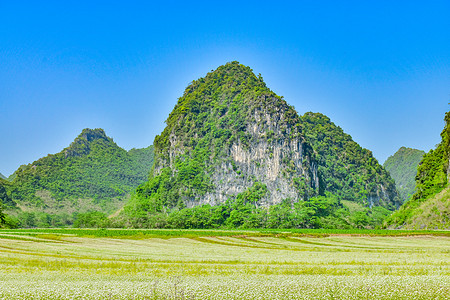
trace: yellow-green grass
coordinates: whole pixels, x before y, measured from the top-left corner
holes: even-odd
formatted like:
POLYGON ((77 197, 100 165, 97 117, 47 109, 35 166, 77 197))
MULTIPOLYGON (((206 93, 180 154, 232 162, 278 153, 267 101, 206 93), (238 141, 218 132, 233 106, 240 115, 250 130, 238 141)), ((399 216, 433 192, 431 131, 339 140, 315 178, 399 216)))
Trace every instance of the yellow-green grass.
POLYGON ((426 228, 433 229, 450 229, 450 188, 446 188, 441 192, 431 197, 419 205, 411 215, 411 216, 407 221, 403 228, 416 229, 426 228))
POLYGON ((166 234, 161 237, 142 237, 134 238, 88 237, 75 234, 71 231, 4 231, 0 232, 0 299, 450 299, 450 237, 443 233, 436 235, 397 236, 332 234, 322 237, 289 233, 258 234, 246 231, 235 231, 231 234, 199 234, 198 230, 171 238, 166 234))
POLYGON ((357 202, 353 201, 345 200, 341 200, 341 202, 345 207, 349 209, 350 213, 361 211, 363 211, 367 208, 361 204, 357 202))

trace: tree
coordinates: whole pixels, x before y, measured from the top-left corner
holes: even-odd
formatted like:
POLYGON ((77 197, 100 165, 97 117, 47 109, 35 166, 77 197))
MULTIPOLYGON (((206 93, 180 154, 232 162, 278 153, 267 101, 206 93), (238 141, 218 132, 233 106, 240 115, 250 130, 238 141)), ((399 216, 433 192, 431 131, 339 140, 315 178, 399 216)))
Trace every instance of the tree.
POLYGON ((6 223, 6 216, 3 212, 3 205, 0 201, 0 225, 2 225, 6 223))
POLYGON ((2 182, 0 182, 0 225, 2 225, 6 224, 6 215, 4 212, 4 203, 8 203, 12 201, 11 200, 9 197, 5 188, 2 184, 2 182))

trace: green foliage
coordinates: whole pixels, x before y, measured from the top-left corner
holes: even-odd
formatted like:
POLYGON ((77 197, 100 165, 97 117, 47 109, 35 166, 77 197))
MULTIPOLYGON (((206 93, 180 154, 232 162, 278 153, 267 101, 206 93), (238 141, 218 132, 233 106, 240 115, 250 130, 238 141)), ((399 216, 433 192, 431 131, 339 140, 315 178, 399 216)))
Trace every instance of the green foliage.
POLYGON ((254 185, 238 195, 235 199, 230 199, 225 203, 224 208, 225 226, 229 228, 260 228, 262 224, 264 216, 262 209, 258 209, 257 204, 268 192, 266 185, 256 182, 254 185))
POLYGON ((11 189, 11 183, 5 180, 1 179, 0 180, 0 204, 2 204, 9 207, 14 207, 15 205, 15 203, 11 198, 9 190, 11 189))
POLYGON ((6 223, 6 215, 3 211, 3 204, 4 203, 0 202, 0 227, 6 223))
POLYGON ((11 227, 7 224, 11 222, 8 222, 9 218, 8 217, 4 211, 7 207, 14 207, 15 205, 10 196, 8 190, 10 187, 10 183, 5 180, 0 178, 0 227, 11 227))
POLYGON ((18 227, 25 228, 41 228, 68 227, 73 225, 74 215, 70 215, 66 213, 52 214, 36 211, 27 211, 25 212, 21 211, 15 215, 11 215, 9 219, 10 227, 14 228, 18 227))
POLYGON ((418 168, 418 171, 416 176, 417 192, 413 196, 413 200, 424 199, 441 191, 447 184, 447 176, 446 172, 448 160, 448 155, 447 153, 448 149, 446 149, 442 143, 434 150, 430 150, 430 153, 425 154, 418 168))
POLYGON ((403 147, 401 147, 394 155, 389 157, 385 162, 383 166, 388 171, 395 182, 401 198, 402 198, 403 202, 409 200, 414 193, 416 184, 415 183, 415 179, 417 172, 418 166, 423 157, 425 152, 420 150, 403 147))
POLYGON ((73 226, 79 228, 103 228, 110 227, 111 223, 106 214, 102 212, 96 211, 92 211, 90 212, 77 214, 73 226))
POLYGON ((309 112, 303 115, 301 119, 303 131, 307 140, 312 146, 316 154, 316 159, 318 162, 318 172, 320 183, 320 194, 327 192, 331 193, 344 200, 356 201, 366 205, 370 205, 369 201, 374 198, 381 200, 379 204, 385 207, 392 209, 400 203, 394 182, 386 171, 377 161, 369 150, 363 148, 353 141, 350 135, 346 134, 340 127, 331 122, 329 118, 322 114, 309 112), (388 197, 385 197, 381 186, 386 190, 388 197))
POLYGON ((107 137, 102 129, 84 129, 71 145, 59 153, 44 157, 26 166, 21 167, 14 173, 15 177, 12 183, 11 196, 17 202, 23 204, 31 204, 45 208, 46 204, 43 199, 37 196, 36 192, 45 190, 50 192, 52 198, 58 201, 69 199, 73 200, 89 198, 108 211, 109 200, 113 198, 122 198, 134 191, 136 187, 147 179, 147 175, 153 163, 153 147, 142 149, 133 149, 128 152, 117 146, 111 138, 107 137))
POLYGON ((167 220, 166 227, 169 228, 202 229, 209 228, 218 228, 222 224, 224 224, 226 211, 224 207, 220 206, 201 205, 190 209, 186 208, 179 210, 175 210, 167 216, 167 220))
MULTIPOLYGON (((390 211, 382 207, 376 206, 371 209, 363 207, 363 211, 352 212, 341 204, 337 197, 329 193, 324 196, 313 197, 306 201, 294 202, 289 199, 285 199, 281 203, 267 207, 258 206, 258 202, 269 192, 264 184, 257 182, 252 186, 243 192, 221 204, 213 206, 207 204, 186 208, 174 208, 170 210, 163 206, 158 210, 131 210, 131 206, 127 207, 129 214, 134 213, 134 218, 128 219, 128 226, 139 228, 167 228, 190 229, 211 229, 215 228, 238 229, 266 228, 277 229, 308 228, 323 228, 336 229, 359 228, 378 228, 390 211)), ((150 202, 144 201, 145 205, 150 202)))

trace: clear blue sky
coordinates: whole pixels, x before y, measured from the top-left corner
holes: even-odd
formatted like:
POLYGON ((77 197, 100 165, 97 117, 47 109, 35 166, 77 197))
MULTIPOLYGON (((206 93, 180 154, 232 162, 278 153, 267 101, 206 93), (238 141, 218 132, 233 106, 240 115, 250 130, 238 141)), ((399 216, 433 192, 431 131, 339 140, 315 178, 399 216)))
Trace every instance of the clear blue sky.
POLYGON ((3 1, 0 6, 0 172, 7 176, 22 164, 28 164, 47 154, 61 151, 85 128, 102 128, 124 149, 147 147, 164 127, 164 121, 189 82, 229 61, 237 60, 261 74, 269 87, 295 107, 300 114, 310 111, 325 113, 364 147, 370 149, 381 163, 401 146, 419 148, 427 151, 439 142, 445 112, 449 110, 450 92, 450 1, 203 1, 120 1, 3 1))

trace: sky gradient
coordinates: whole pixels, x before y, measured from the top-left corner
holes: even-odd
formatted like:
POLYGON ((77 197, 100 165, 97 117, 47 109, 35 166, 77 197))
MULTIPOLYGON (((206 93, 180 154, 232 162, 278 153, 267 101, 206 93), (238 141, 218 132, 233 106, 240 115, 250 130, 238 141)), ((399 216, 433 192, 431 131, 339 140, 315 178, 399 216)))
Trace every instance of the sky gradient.
POLYGON ((231 1, 215 3, 211 1, 169 1, 151 2, 79 1, 0 1, 0 173, 8 176, 22 164, 28 164, 48 154, 57 153, 70 144, 83 128, 102 128, 120 146, 126 149, 145 147, 153 143, 154 137, 163 130, 165 120, 188 84, 221 65, 236 60, 251 67, 256 74, 261 73, 268 87, 281 96, 301 114, 310 111, 324 113, 363 147, 371 150, 380 163, 403 146, 416 148, 427 151, 439 143, 445 113, 450 107, 450 1, 231 1))

